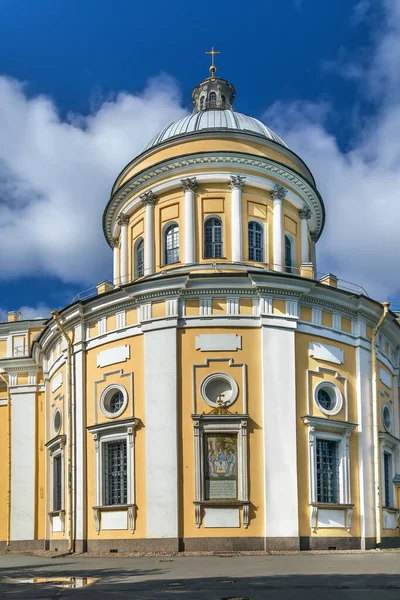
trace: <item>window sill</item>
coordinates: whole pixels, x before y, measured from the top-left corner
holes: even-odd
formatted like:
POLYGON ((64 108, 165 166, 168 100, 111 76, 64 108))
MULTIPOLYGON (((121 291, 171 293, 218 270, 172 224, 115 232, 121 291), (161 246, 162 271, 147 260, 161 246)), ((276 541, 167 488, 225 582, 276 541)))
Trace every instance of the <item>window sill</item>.
POLYGON ((241 506, 248 505, 250 501, 246 501, 234 499, 225 499, 227 500, 221 499, 216 499, 214 500, 208 500, 194 501, 194 504, 200 506, 241 506))
POLYGON ((384 506, 381 508, 389 513, 395 513, 399 512, 399 509, 395 507, 388 507, 384 506))
POLYGON ((65 514, 65 510, 63 509, 59 510, 49 511, 48 514, 49 517, 62 516, 66 515, 65 514))
POLYGON ((99 511, 102 512, 106 511, 110 511, 127 510, 134 507, 136 505, 130 504, 118 504, 116 505, 104 505, 94 506, 91 508, 95 511, 99 511))
POLYGON ((310 505, 311 506, 321 509, 343 509, 343 510, 354 507, 354 504, 349 504, 321 502, 311 502, 310 505))

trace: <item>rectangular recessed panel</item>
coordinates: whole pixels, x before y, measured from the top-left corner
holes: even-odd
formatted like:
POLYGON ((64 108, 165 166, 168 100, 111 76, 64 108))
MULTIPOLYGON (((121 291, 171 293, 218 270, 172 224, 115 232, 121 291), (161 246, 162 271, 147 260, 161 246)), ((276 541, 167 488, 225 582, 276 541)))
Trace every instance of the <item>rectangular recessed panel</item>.
POLYGON ((338 364, 343 364, 344 360, 344 351, 340 348, 331 345, 314 342, 309 343, 309 355, 315 359, 333 363, 338 364))
POLYGON ((109 512, 103 511, 101 515, 101 530, 127 530, 127 510, 120 511, 111 511, 109 512))
POLYGON ((345 510, 323 509, 318 511, 318 528, 340 528, 345 527, 345 510))
POLYGON ((203 524, 205 528, 224 528, 231 527, 236 528, 240 527, 240 519, 239 508, 210 508, 204 508, 204 515, 203 524))
POLYGON ((128 345, 124 345, 118 347, 107 350, 102 351, 97 354, 97 367, 102 367, 117 363, 126 361, 130 355, 130 348, 128 345))
POLYGON ((201 334, 196 337, 196 349, 203 351, 236 351, 237 349, 241 349, 241 336, 234 334, 201 334))

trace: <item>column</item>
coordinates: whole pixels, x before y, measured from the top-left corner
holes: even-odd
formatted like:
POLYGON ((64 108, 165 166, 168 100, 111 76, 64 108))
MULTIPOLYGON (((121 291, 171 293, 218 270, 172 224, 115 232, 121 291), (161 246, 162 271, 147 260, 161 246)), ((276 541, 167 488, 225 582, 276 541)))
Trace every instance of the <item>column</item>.
POLYGON ((231 200, 231 245, 232 262, 241 262, 243 259, 242 239, 243 235, 242 226, 242 193, 241 191, 244 184, 245 177, 241 176, 230 176, 230 186, 232 191, 231 200))
POLYGON ((262 326, 262 384, 264 459, 264 493, 265 511, 264 515, 265 529, 265 549, 274 548, 279 540, 279 546, 294 550, 299 548, 298 501, 297 451, 296 416, 296 373, 295 350, 295 329, 262 326))
POLYGON ((144 335, 144 385, 146 440, 146 538, 158 539, 156 547, 160 549, 178 550, 178 519, 179 513, 178 474, 179 470, 178 455, 177 382, 177 335, 175 326, 167 329, 146 331, 144 335))
POLYGON ((195 223, 195 194, 197 187, 197 181, 194 177, 181 180, 185 194, 184 207, 184 260, 185 264, 191 264, 196 262, 196 246, 195 223))
MULTIPOLYGON (((358 472, 351 473, 351 478, 359 477, 361 544, 361 549, 370 549, 375 547, 375 527, 373 457, 372 414, 372 385, 371 352, 360 345, 360 341, 358 338, 356 350, 356 374, 358 425, 358 472)), ((357 502, 356 498, 352 498, 352 502, 357 502)))
POLYGON ((145 218, 144 261, 144 277, 154 273, 154 206, 157 198, 156 197, 150 189, 139 197, 145 207, 145 218))
POLYGON ((301 222, 301 263, 302 265, 310 262, 309 253, 308 230, 308 221, 311 217, 311 211, 309 207, 305 207, 299 210, 299 215, 301 222))
POLYGON ((10 386, 12 408, 11 453, 11 520, 10 533, 11 541, 26 541, 35 539, 36 503, 35 505, 36 447, 36 385, 10 386))
POLYGON ((114 285, 118 285, 120 284, 119 277, 119 242, 118 238, 113 238, 111 241, 111 246, 113 249, 113 281, 114 285))
POLYGON ((313 266, 314 274, 314 278, 316 279, 318 278, 317 273, 317 269, 316 248, 316 241, 318 240, 318 236, 316 232, 311 231, 310 233, 311 245, 311 255, 313 266))
POLYGON ((276 185, 271 192, 273 200, 273 270, 279 271, 283 271, 283 223, 282 202, 287 192, 287 191, 282 185, 276 185))
POLYGON ((86 497, 86 422, 85 414, 86 402, 86 373, 84 353, 85 331, 85 325, 81 323, 75 327, 74 336, 73 373, 74 397, 75 404, 74 411, 75 415, 74 424, 74 436, 73 469, 74 475, 73 482, 75 505, 74 511, 75 515, 75 521, 74 525, 75 533, 75 548, 77 552, 83 552, 85 548, 87 512, 86 497))
POLYGON ((121 227, 121 235, 120 233, 121 241, 120 266, 120 283, 124 284, 128 282, 128 229, 129 219, 128 215, 120 214, 117 220, 117 224, 121 227))

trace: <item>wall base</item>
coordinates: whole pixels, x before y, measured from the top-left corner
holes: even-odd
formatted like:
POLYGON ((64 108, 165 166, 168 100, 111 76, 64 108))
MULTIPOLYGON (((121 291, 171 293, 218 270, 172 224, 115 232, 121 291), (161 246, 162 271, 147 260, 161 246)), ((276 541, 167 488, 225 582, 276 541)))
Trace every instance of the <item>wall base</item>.
POLYGON ((304 551, 313 550, 354 550, 361 549, 361 537, 318 537, 300 536, 300 550, 304 551))
POLYGON ((26 551, 41 550, 45 549, 45 540, 19 540, 17 541, 11 541, 8 547, 5 541, 0 541, 0 550, 4 551, 8 549, 14 551, 22 551, 20 552, 26 551))
POLYGON ((86 544, 88 552, 99 552, 103 553, 115 550, 119 552, 158 552, 175 553, 181 550, 180 540, 175 538, 133 539, 112 539, 108 540, 94 539, 87 540, 86 544))

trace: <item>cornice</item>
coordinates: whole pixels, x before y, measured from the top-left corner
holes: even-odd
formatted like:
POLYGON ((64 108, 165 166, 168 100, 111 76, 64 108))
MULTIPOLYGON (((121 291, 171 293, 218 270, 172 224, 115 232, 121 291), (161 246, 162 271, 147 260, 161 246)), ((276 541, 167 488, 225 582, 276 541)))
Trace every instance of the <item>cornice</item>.
POLYGON ((103 230, 107 241, 111 246, 113 238, 112 227, 116 215, 129 196, 139 194, 141 190, 160 181, 167 175, 172 173, 178 177, 194 167, 207 165, 214 167, 237 168, 238 166, 254 172, 258 175, 271 175, 284 184, 288 185, 307 201, 315 211, 317 224, 315 232, 319 238, 324 225, 325 213, 323 202, 317 190, 302 176, 298 172, 283 164, 269 158, 257 157, 251 154, 226 151, 218 151, 184 155, 166 160, 150 167, 132 177, 110 198, 103 215, 103 230))

